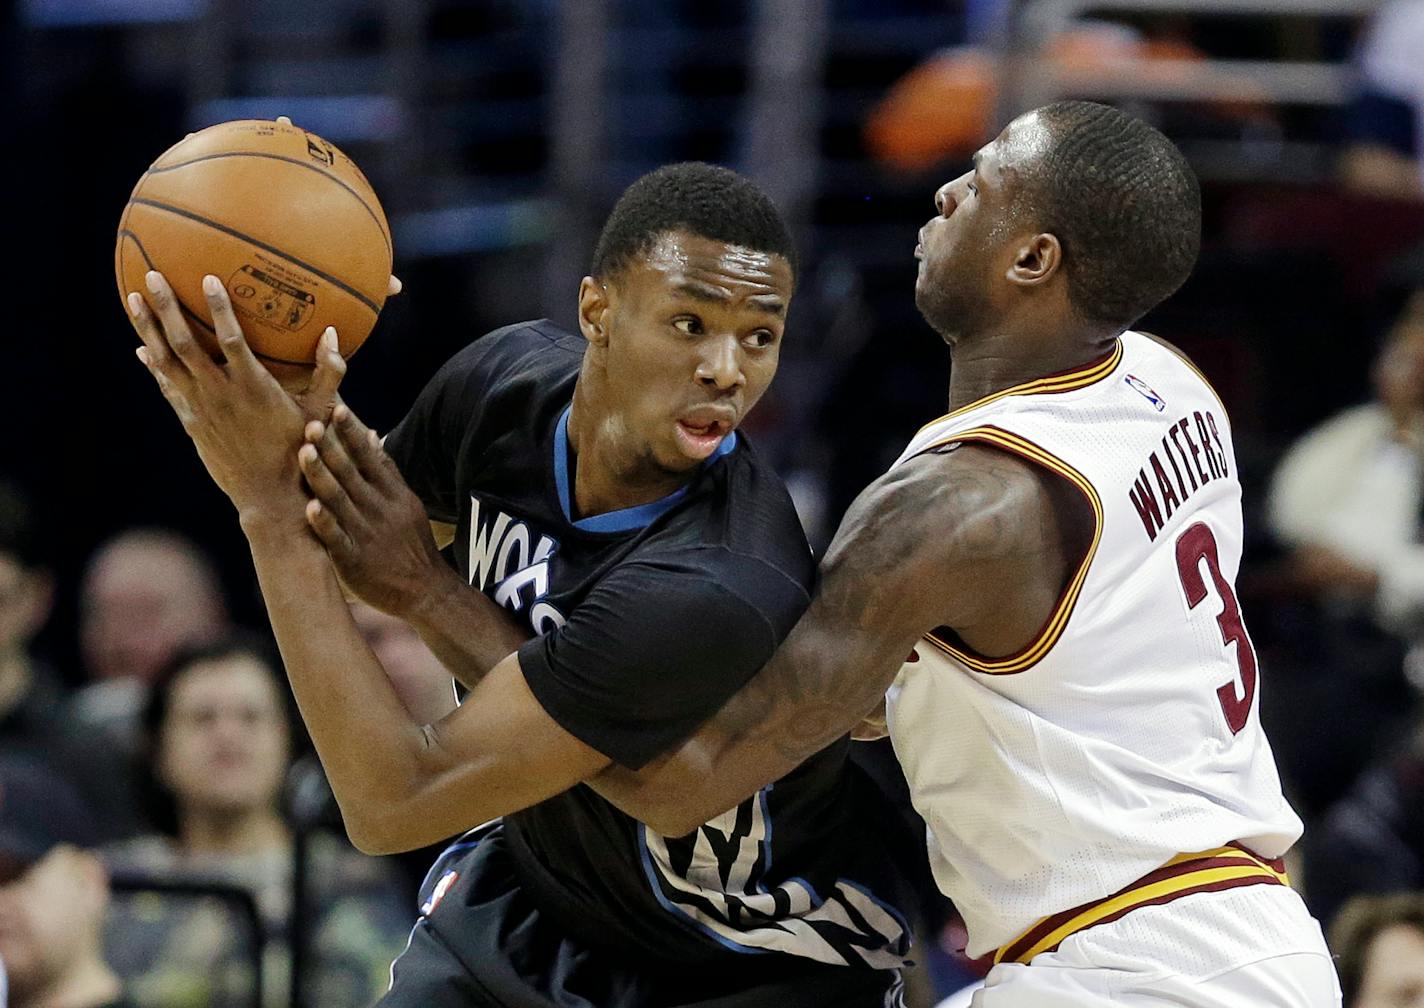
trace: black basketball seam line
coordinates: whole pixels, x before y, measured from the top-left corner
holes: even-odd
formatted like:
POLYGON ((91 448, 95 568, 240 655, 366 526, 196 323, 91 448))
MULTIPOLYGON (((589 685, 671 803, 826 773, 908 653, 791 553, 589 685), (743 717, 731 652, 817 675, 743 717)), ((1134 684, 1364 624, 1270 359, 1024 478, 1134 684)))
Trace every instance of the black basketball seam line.
POLYGON ((381 308, 376 302, 341 280, 275 247, 242 232, 196 213, 161 202, 145 198, 134 198, 129 202, 156 208, 192 220, 239 239, 280 257, 295 265, 312 273, 355 298, 379 315, 381 308))
POLYGON ((204 161, 230 157, 256 157, 277 160, 293 164, 314 171, 337 184, 351 193, 373 219, 387 246, 389 253, 393 254, 391 237, 375 212, 359 193, 340 178, 312 165, 295 158, 263 152, 232 151, 216 153, 193 158, 176 164, 159 167, 151 167, 145 176, 174 170, 204 161))
MULTIPOLYGON (((215 328, 189 307, 175 291, 174 298, 180 309, 190 319, 217 338, 215 328)), ((254 349, 249 342, 248 347, 255 357, 272 362, 300 366, 315 366, 314 362, 293 360, 265 354, 254 349)), ((154 265, 137 235, 129 230, 122 230, 118 233, 121 240, 124 236, 130 238, 138 249, 149 269, 153 269, 154 265)))

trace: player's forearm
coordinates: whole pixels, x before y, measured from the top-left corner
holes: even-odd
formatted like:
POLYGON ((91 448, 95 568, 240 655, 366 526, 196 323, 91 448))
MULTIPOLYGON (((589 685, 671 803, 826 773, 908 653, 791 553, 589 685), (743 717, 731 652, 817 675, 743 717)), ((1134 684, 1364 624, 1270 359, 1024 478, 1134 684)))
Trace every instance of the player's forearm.
POLYGON ((467 688, 472 688, 497 664, 520 647, 529 637, 528 631, 520 627, 503 608, 467 584, 451 568, 443 567, 443 573, 433 580, 421 602, 406 618, 445 667, 467 688))
POLYGON ((300 521, 301 511, 294 508, 297 523, 281 523, 267 518, 244 521, 262 594, 296 701, 332 787, 353 842, 362 847, 382 845, 387 821, 406 807, 431 776, 425 727, 413 718, 355 626, 326 553, 300 521))

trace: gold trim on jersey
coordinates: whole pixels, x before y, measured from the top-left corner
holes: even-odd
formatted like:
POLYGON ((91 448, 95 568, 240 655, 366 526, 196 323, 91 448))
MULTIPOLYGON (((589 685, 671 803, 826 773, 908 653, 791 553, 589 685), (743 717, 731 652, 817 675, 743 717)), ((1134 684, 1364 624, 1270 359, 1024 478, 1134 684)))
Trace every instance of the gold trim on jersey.
POLYGON ((1115 921, 1135 910, 1146 906, 1161 905, 1186 895, 1202 892, 1213 892, 1254 884, 1290 885, 1281 859, 1266 860, 1236 843, 1209 851, 1178 855, 1157 869, 1110 897, 1041 919, 995 953, 994 963, 1005 961, 1026 964, 1038 955, 1055 950, 1071 935, 1090 927, 1115 921))
POLYGON ((947 444, 988 443, 1040 465, 1065 478, 1082 493, 1092 509, 1094 517, 1094 530, 1091 542, 1073 577, 1063 591, 1051 614, 1034 639, 1018 652, 1001 658, 989 658, 964 650, 929 632, 924 639, 974 671, 999 675, 1019 673, 1029 668, 1043 658, 1059 639, 1071 615, 1102 537, 1104 517, 1103 505, 1094 487, 1080 472, 1038 445, 1021 436, 993 426, 985 426, 956 433, 925 448, 926 452, 947 444))
POLYGON ((1017 395, 1062 393, 1084 388, 1104 378, 1116 368, 1123 356, 1123 343, 1120 337, 1115 340, 1113 349, 1106 357, 1085 366, 1055 375, 1050 375, 1019 384, 981 398, 965 406, 956 409, 922 426, 917 433, 922 433, 930 427, 1006 397, 1017 395))

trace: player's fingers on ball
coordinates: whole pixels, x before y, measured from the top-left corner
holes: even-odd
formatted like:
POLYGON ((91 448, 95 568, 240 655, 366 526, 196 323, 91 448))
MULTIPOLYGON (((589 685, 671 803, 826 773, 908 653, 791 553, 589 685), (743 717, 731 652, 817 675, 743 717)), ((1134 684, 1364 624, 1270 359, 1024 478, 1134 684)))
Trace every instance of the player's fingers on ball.
POLYGON ((234 373, 256 374, 262 368, 248 345, 227 293, 219 279, 214 274, 203 277, 202 286, 219 344, 230 370, 234 373))
POLYGON ((150 293, 150 298, 159 320, 166 343, 173 353, 193 375, 211 376, 217 374, 217 367, 194 338, 177 299, 165 277, 157 271, 150 271, 146 274, 145 281, 150 293))
POLYGON ((335 402, 338 389, 346 373, 346 363, 339 351, 339 343, 334 327, 327 327, 318 343, 314 373, 304 399, 313 411, 325 415, 328 408, 335 402))
POLYGON ((292 120, 287 115, 278 115, 275 120, 278 124, 289 125, 287 126, 293 125, 292 120))
POLYGON ((161 364, 171 358, 171 352, 154 316, 148 305, 139 293, 131 292, 126 298, 132 324, 148 353, 148 357, 145 363, 161 364))
POLYGON ((388 286, 388 296, 392 297, 401 293, 403 289, 403 283, 398 276, 392 274, 389 279, 388 286))

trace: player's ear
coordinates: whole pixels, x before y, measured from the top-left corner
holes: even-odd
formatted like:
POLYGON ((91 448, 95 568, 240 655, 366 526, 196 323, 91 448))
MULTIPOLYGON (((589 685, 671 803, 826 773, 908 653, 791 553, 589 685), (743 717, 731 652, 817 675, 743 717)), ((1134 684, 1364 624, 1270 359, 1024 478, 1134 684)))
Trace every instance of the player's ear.
POLYGON ((1039 233, 1020 244, 1006 278, 1013 283, 1028 286, 1044 283, 1057 274, 1062 262, 1062 247, 1056 236, 1050 233, 1039 233))
POLYGON ((608 328, 607 319, 610 306, 606 285, 591 276, 584 276, 580 284, 578 309, 579 325, 584 338, 593 346, 606 347, 608 340, 608 328))

